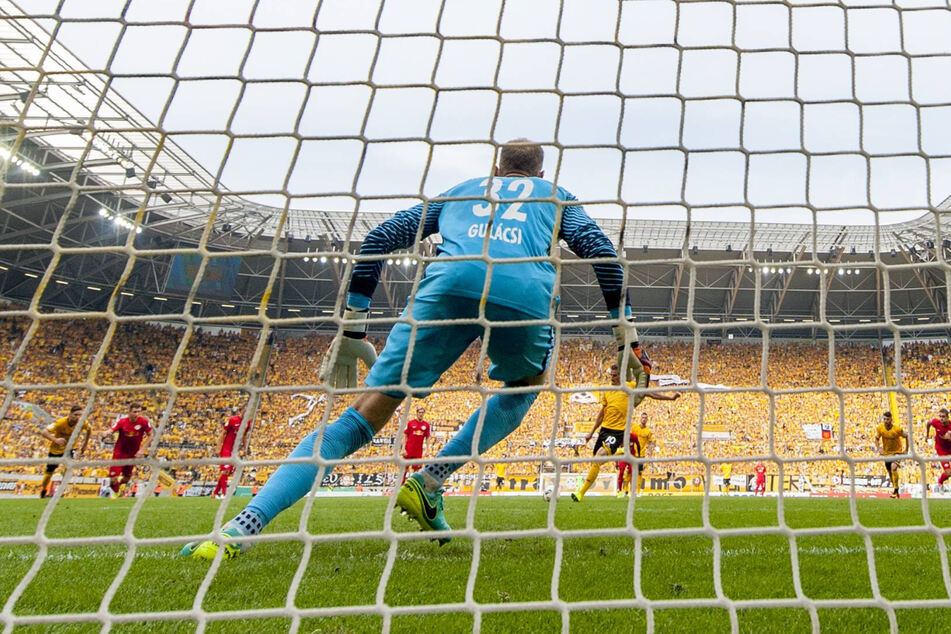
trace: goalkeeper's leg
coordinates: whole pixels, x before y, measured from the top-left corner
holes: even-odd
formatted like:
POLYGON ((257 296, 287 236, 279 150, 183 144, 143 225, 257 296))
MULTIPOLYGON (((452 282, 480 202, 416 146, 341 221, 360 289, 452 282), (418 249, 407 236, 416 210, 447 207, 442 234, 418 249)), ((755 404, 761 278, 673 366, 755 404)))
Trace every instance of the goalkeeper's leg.
MULTIPOLYGON (((520 425, 537 396, 537 392, 512 394, 497 394, 488 399, 484 407, 485 415, 475 452, 473 450, 473 442, 483 408, 475 410, 463 427, 443 448, 436 457, 458 456, 466 458, 459 462, 431 464, 408 479, 398 492, 397 504, 426 530, 450 530, 442 514, 442 487, 445 481, 468 461, 475 454, 480 455, 505 438, 520 425)), ((449 539, 440 539, 440 543, 446 543, 449 539)))
MULTIPOLYGON (((473 456, 483 453, 506 437, 520 425, 537 396, 537 391, 520 393, 508 392, 494 395, 472 414, 461 430, 446 444, 437 457, 459 456, 461 460, 448 463, 431 464, 408 480, 398 493, 396 502, 426 530, 445 530, 450 529, 442 515, 442 487, 444 482, 473 456), (480 417, 484 418, 477 441, 476 434, 480 417)), ((493 326, 480 332, 491 363, 488 372, 489 379, 500 381, 507 387, 529 387, 541 385, 545 379, 545 372, 553 345, 553 330, 548 326, 493 326)), ((526 320, 525 315, 504 307, 489 303, 485 305, 485 317, 491 321, 508 322, 526 320)), ((476 304, 473 312, 480 312, 476 304)), ((449 541, 441 538, 440 543, 449 541)))
MULTIPOLYGON (((402 399, 394 398, 381 393, 371 393, 360 398, 335 421, 324 429, 319 454, 322 459, 333 460, 345 458, 369 443, 375 434, 390 418, 402 399)), ((275 472, 246 509, 256 514, 266 525, 279 513, 292 505, 310 491, 318 474, 318 466, 312 463, 282 464, 275 472)), ((314 454, 314 442, 321 430, 314 430, 290 454, 289 458, 311 458, 314 454)), ((325 476, 333 470, 329 465, 325 470, 325 476)))
MULTIPOLYGON (((347 457, 368 443, 390 418, 405 396, 403 391, 384 391, 389 386, 400 386, 403 382, 404 365, 409 361, 406 383, 417 390, 431 387, 481 333, 479 325, 427 326, 414 327, 407 321, 401 321, 394 326, 381 353, 366 379, 366 386, 380 390, 361 394, 337 420, 325 428, 319 450, 320 457, 327 460, 337 460, 347 457), (409 356, 410 342, 415 338, 415 350, 423 350, 423 354, 409 356)), ((311 461, 280 466, 247 507, 221 529, 228 557, 241 553, 240 537, 259 533, 276 515, 296 502, 310 491, 321 470, 311 461)), ((417 298, 412 304, 412 318, 418 321, 456 319, 468 315, 457 313, 458 302, 441 302, 417 298)), ((211 559, 217 550, 216 542, 188 543, 180 554, 211 559)), ((314 443, 319 430, 308 435, 291 453, 290 458, 311 458, 314 454, 314 443)), ((322 475, 328 475, 333 467, 323 466, 322 475)), ((407 317, 408 306, 402 317, 407 317)))
MULTIPOLYGON (((278 514, 295 503, 311 490, 320 470, 313 462, 282 464, 243 511, 222 527, 221 536, 225 542, 225 558, 231 558, 247 549, 238 541, 240 537, 258 534, 278 514)), ((335 421, 324 429, 319 451, 320 457, 327 460, 341 459, 353 453, 371 441, 373 436, 389 419, 402 399, 394 398, 378 392, 373 392, 361 396, 335 421)), ((202 542, 191 542, 182 549, 180 555, 208 559, 213 558, 218 548, 217 542, 209 540, 202 542)), ((289 458, 312 458, 314 454, 314 442, 321 430, 316 430, 307 435, 290 454, 289 458)), ((325 475, 330 473, 332 466, 323 467, 325 475)))

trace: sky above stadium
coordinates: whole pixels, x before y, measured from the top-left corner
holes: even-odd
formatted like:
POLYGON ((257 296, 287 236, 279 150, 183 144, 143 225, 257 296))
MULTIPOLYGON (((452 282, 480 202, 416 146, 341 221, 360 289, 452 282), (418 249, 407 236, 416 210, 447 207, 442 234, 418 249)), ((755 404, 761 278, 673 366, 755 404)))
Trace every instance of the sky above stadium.
MULTIPOLYGON (((188 0, 81 1, 31 0, 17 3, 28 13, 58 13, 57 39, 88 65, 114 75, 113 88, 233 191, 288 190, 294 208, 390 210, 414 204, 413 195, 435 195, 463 179, 486 174, 494 159, 492 143, 523 136, 547 144, 545 174, 576 194, 593 216, 686 219, 685 203, 691 207, 693 220, 750 220, 746 204, 757 208, 757 222, 812 222, 808 204, 820 209, 819 223, 873 223, 870 206, 880 207, 883 224, 915 218, 951 194, 951 10, 931 0, 901 3, 904 8, 750 4, 593 0, 522 0, 467 2, 460 0, 283 0, 279 2, 188 0)), ((280 207, 286 202, 281 194, 250 194, 247 198, 280 207)))

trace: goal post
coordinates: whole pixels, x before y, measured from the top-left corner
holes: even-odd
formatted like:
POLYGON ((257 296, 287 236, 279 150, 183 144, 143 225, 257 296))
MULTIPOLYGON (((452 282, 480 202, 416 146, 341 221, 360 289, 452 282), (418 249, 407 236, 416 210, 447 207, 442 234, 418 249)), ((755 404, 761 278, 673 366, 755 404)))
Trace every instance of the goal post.
POLYGON ((928 426, 948 404, 951 167, 951 51, 947 3, 528 1, 325 0, 318 3, 0 1, 0 385, 0 597, 2 631, 70 624, 211 632, 249 620, 268 631, 433 629, 593 631, 625 619, 646 629, 771 629, 788 617, 791 628, 918 629, 945 619, 951 604, 943 462, 928 426), (484 177, 485 196, 471 203, 487 240, 520 241, 493 224, 499 200, 493 173, 500 145, 521 137, 543 145, 545 178, 572 193, 610 239, 622 267, 637 329, 655 364, 644 404, 628 408, 622 460, 634 465, 629 494, 617 490, 617 455, 592 455, 591 444, 617 350, 592 264, 558 244, 550 252, 560 302, 535 323, 551 326, 553 346, 543 386, 506 388, 487 376, 492 333, 522 321, 461 320, 491 327, 424 397, 400 379, 408 398, 368 446, 339 461, 287 456, 309 432, 326 429, 367 387, 331 388, 317 373, 343 323, 348 281, 357 266, 379 261, 383 272, 368 313, 369 339, 379 351, 394 323, 411 323, 410 356, 423 322, 406 317, 429 264, 444 256, 441 239, 418 234, 411 248, 382 255, 360 254, 368 233, 399 210, 422 204, 424 217, 450 186, 484 177), (402 522, 392 492, 413 468, 452 460, 434 457, 475 410, 496 394, 539 393, 519 429, 448 479, 446 500, 455 542, 441 549, 402 522), (282 464, 317 464, 311 493, 256 537, 248 554, 204 566, 174 557, 183 542, 213 537, 282 464), (127 431, 110 431, 122 418, 151 430, 131 457, 114 454, 127 431), (424 458, 402 454, 412 419, 429 421, 424 458), (895 439, 877 433, 886 411, 902 431, 895 439), (242 420, 228 452, 224 424, 235 415, 242 420), (73 405, 83 408, 78 427, 60 426, 73 405), (570 501, 587 476, 594 479, 589 498, 570 501), (640 456, 628 433, 653 434, 640 456), (129 500, 91 499, 135 489, 129 500), (921 561, 918 586, 906 571, 921 561))

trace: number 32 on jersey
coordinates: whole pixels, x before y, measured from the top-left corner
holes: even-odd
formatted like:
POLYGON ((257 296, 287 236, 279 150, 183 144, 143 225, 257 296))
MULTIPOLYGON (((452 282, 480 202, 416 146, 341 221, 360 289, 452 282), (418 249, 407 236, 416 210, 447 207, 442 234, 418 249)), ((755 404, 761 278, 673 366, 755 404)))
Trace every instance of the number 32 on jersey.
MULTIPOLYGON (((516 195, 515 202, 508 203, 500 202, 500 204, 507 207, 501 216, 501 220, 513 220, 525 223, 527 217, 526 213, 520 210, 524 200, 530 198, 534 187, 534 182, 526 178, 518 178, 508 182, 506 190, 516 195)), ((486 196, 498 199, 500 193, 505 182, 500 176, 490 179, 484 179, 479 186, 486 188, 486 196), (491 179, 491 191, 488 190, 491 179)), ((472 210, 474 215, 478 217, 490 216, 492 207, 491 202, 473 204, 472 210)))

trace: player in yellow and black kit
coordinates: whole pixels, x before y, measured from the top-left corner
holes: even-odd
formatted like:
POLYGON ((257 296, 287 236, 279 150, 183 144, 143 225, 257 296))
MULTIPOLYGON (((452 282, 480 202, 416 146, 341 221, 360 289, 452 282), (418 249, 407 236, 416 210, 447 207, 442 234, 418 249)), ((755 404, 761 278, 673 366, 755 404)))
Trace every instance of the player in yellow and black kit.
MULTIPOLYGON (((83 408, 77 405, 71 408, 69 415, 58 419, 45 428, 41 428, 37 433, 50 442, 48 456, 52 458, 59 458, 63 456, 67 445, 80 419, 83 408)), ((46 471, 42 480, 40 490, 40 498, 46 498, 49 484, 54 473, 58 467, 60 463, 51 463, 46 465, 46 471)), ((81 448, 79 452, 81 454, 85 452, 90 435, 89 422, 84 422, 82 429, 84 436, 81 448)), ((70 457, 75 457, 75 450, 70 450, 70 457)))
MULTIPOLYGON (((593 453, 594 456, 611 455, 624 448, 624 435, 626 429, 630 394, 623 390, 611 390, 602 393, 600 400, 602 407, 592 429, 587 436, 586 443, 598 431, 593 453)), ((580 502, 597 479, 602 463, 598 462, 592 465, 581 487, 570 496, 573 501, 580 502)), ((659 400, 675 400, 680 397, 680 393, 649 393, 644 396, 659 400)), ((620 386, 620 374, 617 365, 611 365, 611 385, 620 386)), ((639 354, 645 369, 649 372, 650 362, 646 355, 639 354)), ((640 446, 633 446, 629 449, 634 456, 640 455, 640 446)), ((627 383, 628 388, 636 388, 635 383, 627 383)))
POLYGON ((896 459, 890 459, 890 456, 907 453, 907 433, 899 426, 893 423, 891 411, 885 411, 882 417, 882 423, 877 426, 876 430, 875 441, 880 453, 885 459, 884 461, 887 473, 893 486, 892 498, 899 498, 899 470, 900 462, 896 459))
MULTIPOLYGON (((640 416, 640 422, 632 426, 630 437, 632 454, 639 458, 646 458, 653 445, 654 439, 653 432, 648 425, 648 414, 645 410, 640 416)), ((630 463, 632 462, 618 461, 618 476, 617 497, 621 498, 631 492, 632 471, 636 473, 634 492, 636 493, 643 488, 644 480, 641 475, 644 467, 644 462, 630 463)))

